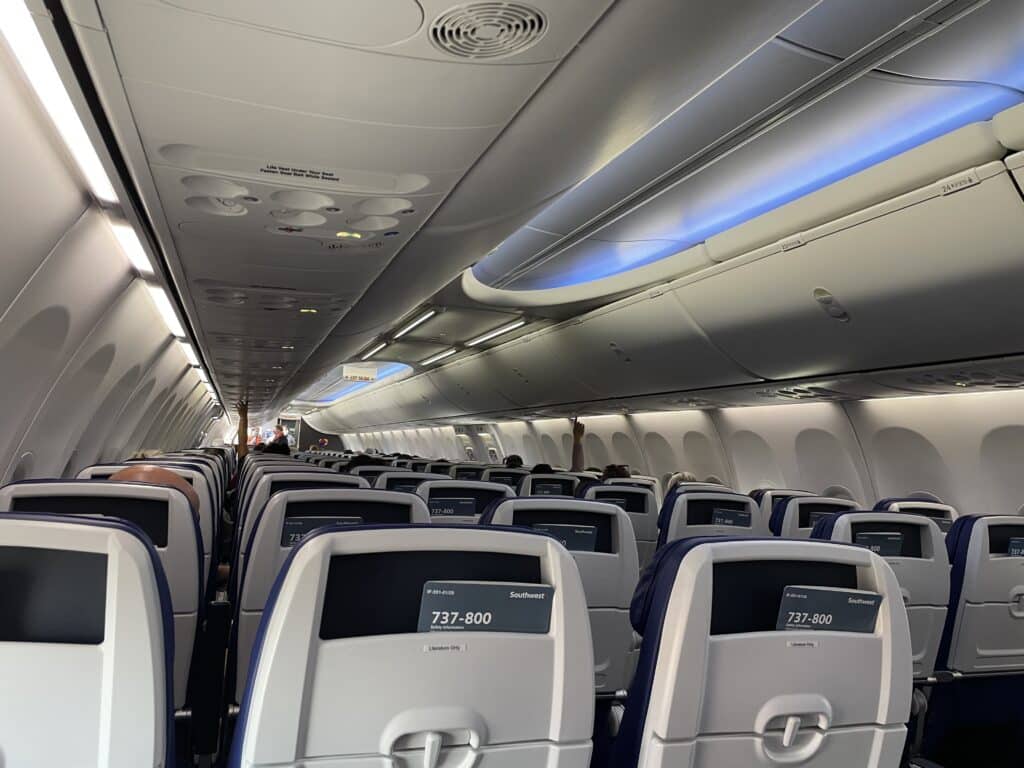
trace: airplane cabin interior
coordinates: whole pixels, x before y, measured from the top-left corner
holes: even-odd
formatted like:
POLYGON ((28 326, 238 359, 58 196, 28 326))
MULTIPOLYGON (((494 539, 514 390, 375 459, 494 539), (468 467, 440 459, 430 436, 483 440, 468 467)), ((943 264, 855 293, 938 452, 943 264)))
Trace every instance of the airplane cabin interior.
POLYGON ((1024 718, 1024 1, 1009 0, 0 0, 1 279, 0 290, 0 768, 1020 768, 1024 718))

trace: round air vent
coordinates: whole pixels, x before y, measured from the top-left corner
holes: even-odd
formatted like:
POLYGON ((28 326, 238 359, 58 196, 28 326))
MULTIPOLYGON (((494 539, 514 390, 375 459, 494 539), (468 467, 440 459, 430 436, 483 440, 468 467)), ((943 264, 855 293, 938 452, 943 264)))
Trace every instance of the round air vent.
POLYGON ((513 2, 479 2, 454 7, 437 17, 430 28, 430 40, 441 51, 456 57, 470 59, 485 59, 509 56, 519 53, 536 44, 543 36, 547 29, 546 19, 540 11, 527 5, 513 2))

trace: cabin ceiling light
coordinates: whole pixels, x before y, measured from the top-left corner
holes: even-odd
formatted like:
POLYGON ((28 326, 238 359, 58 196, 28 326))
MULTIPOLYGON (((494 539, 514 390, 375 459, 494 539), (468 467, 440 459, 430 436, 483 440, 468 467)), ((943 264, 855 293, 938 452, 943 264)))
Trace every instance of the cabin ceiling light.
POLYGON ((526 320, 519 320, 500 327, 467 342, 467 346, 475 346, 484 343, 504 334, 522 327, 526 324, 526 320))
POLYGON ((126 223, 112 223, 112 229, 123 251, 133 266, 140 275, 147 276, 153 276, 153 266, 134 229, 126 223))
POLYGON ((420 365, 430 365, 445 359, 455 354, 458 350, 454 348, 451 348, 430 357, 422 361, 420 365))
POLYGON ((360 359, 362 361, 368 360, 382 350, 387 346, 387 342, 381 342, 362 355, 360 359))
POLYGON ((186 335, 183 327, 175 311, 167 294, 161 286, 152 284, 147 284, 151 297, 159 312, 169 332, 174 336, 178 338, 184 338, 186 335))
POLYGON ((302 314, 317 314, 319 309, 314 308, 310 308, 300 308, 299 312, 302 314))
POLYGON ((412 321, 397 332, 394 336, 395 340, 407 334, 433 317, 437 314, 437 310, 431 309, 412 321))
POLYGON ((360 233, 346 230, 336 232, 336 237, 339 238, 361 239, 364 236, 360 233))
POLYGON ((200 364, 192 345, 185 341, 179 339, 179 343, 184 354, 190 366, 198 367, 200 364))
POLYGON ((111 182, 49 54, 28 8, 22 0, 9 0, 0 5, 0 29, 30 84, 49 115, 95 196, 105 203, 115 204, 118 199, 111 182))
POLYGON ((200 380, 205 384, 209 384, 209 378, 205 371, 201 368, 195 368, 200 380))

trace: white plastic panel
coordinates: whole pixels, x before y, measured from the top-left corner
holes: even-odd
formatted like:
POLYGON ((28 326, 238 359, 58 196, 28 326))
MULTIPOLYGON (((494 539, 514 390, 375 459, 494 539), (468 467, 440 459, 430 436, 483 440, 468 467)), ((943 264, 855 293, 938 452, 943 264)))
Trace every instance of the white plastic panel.
POLYGON ((35 422, 27 429, 17 450, 21 452, 29 450, 41 456, 35 471, 48 476, 59 476, 70 459, 79 467, 93 463, 117 413, 138 381, 140 367, 146 356, 166 338, 162 323, 142 282, 137 281, 115 300, 107 313, 70 363, 49 394, 35 422))
MULTIPOLYGON (((5 389, 5 401, 8 405, 0 416, 0 460, 6 465, 6 478, 13 470, 15 447, 45 402, 48 392, 67 364, 129 280, 109 227, 98 212, 90 211, 78 221, 24 288, 0 322, 0 353, 16 367, 19 375, 10 377, 5 389)), ((105 369, 110 361, 100 360, 98 366, 105 369)))
POLYGON ((646 459, 647 472, 664 480, 671 474, 677 472, 692 472, 700 481, 714 475, 728 484, 733 484, 733 472, 710 414, 703 411, 692 410, 661 413, 639 413, 629 417, 638 436, 646 459))
POLYGON ((1024 424, 1019 415, 1024 407, 1024 391, 1011 391, 879 400, 851 403, 847 407, 880 497, 905 496, 916 491, 927 491, 955 507, 960 514, 1016 514, 1024 502, 1024 481, 1020 469, 1024 456, 1024 424))
POLYGON ((4 277, 0 284, 0 317, 4 313, 34 272, 87 208, 87 197, 79 182, 67 168, 67 157, 53 128, 33 103, 34 96, 22 79, 18 66, 10 56, 8 47, 0 47, 0 103, 4 103, 4 117, 0 130, 0 136, 9 148, 6 157, 5 183, 0 184, 0 229, 4 234, 4 277))
POLYGON ((856 500, 873 503, 875 495, 858 441, 841 405, 827 403, 811 403, 794 405, 723 409, 715 414, 714 420, 736 472, 735 485, 743 491, 764 487, 804 489, 834 497, 836 485, 848 489, 856 500))

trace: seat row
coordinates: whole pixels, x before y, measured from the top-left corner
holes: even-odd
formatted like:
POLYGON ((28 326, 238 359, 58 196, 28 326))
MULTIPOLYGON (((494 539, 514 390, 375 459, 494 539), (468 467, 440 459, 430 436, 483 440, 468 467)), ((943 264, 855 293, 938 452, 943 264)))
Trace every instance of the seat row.
MULTIPOLYGON (((290 550, 273 587, 258 628, 228 764, 232 766, 382 765, 587 767, 595 756, 594 659, 582 562, 547 532, 510 525, 453 526, 440 524, 340 525, 317 528, 290 550)), ((820 768, 863 768, 898 765, 911 707, 910 630, 893 569, 869 549, 814 541, 707 537, 673 542, 661 549, 636 590, 629 613, 632 627, 643 639, 621 721, 604 756, 615 766, 756 766, 785 762, 820 768), (829 632, 792 616, 793 594, 840 595, 858 600, 857 619, 829 632)), ((18 692, 5 696, 0 738, 10 764, 103 764, 113 766, 173 765, 170 599, 159 557, 138 527, 111 519, 10 513, 0 515, 2 570, 41 588, 8 596, 4 607, 12 615, 2 671, 18 692), (37 723, 72 722, 59 739, 41 738, 37 723), (52 685, 35 684, 45 674, 52 685)), ((506 520, 530 509, 529 500, 511 500, 506 520)), ((422 515, 425 504, 405 494, 422 515)))
MULTIPOLYGON (((1024 668, 1012 650, 1023 646, 1019 623, 1007 621, 1021 599, 1010 587, 1010 602, 991 607, 992 595, 1013 582, 1024 546, 1021 518, 959 518, 944 545, 973 555, 958 571, 954 556, 953 582, 961 584, 946 620, 945 598, 919 599, 949 583, 941 531, 924 516, 882 511, 862 512, 847 501, 827 515, 819 515, 807 535, 867 547, 886 560, 896 577, 909 617, 909 654, 914 678, 925 679, 932 658, 938 657, 940 669, 955 677, 958 692, 966 681, 1024 668), (942 639, 944 650, 931 650, 931 639, 942 639)), ((448 517, 432 513, 431 494, 336 486, 366 479, 306 468, 297 487, 265 488, 266 498, 252 514, 233 574, 237 582, 228 671, 239 704, 258 658, 250 650, 257 646, 273 595, 298 544, 330 525, 340 532, 354 533, 375 525, 427 527, 429 521, 438 531, 459 529, 437 523, 448 517), (323 484, 329 475, 340 483, 323 484)), ((628 686, 640 655, 634 592, 638 573, 633 517, 621 504, 556 496, 517 498, 507 488, 482 512, 480 531, 513 527, 558 540, 571 553, 582 587, 592 653, 591 691, 607 697, 628 686)), ((170 581, 171 625, 176 641, 173 707, 179 709, 188 698, 190 657, 200 635, 188 643, 188 619, 198 627, 203 621, 177 609, 176 597, 200 594, 203 572, 197 565, 201 551, 198 510, 183 510, 171 488, 105 482, 81 483, 31 481, 0 489, 0 508, 40 514, 59 502, 61 512, 116 514, 143 524, 154 549, 170 581), (144 499, 155 487, 169 494, 162 513, 120 502, 144 499), (191 560, 177 556, 189 548, 187 537, 160 536, 162 530, 184 530, 186 520, 192 523, 191 560), (97 497, 112 500, 106 511, 95 502, 97 497), (93 486, 93 496, 74 486, 93 486), (190 571, 195 587, 185 584, 190 571)), ((690 487, 676 493, 670 508, 698 528, 708 521, 690 518, 690 513, 705 514, 708 500, 727 511, 726 501, 743 502, 751 524, 765 504, 716 486, 690 487)), ((240 494, 252 492, 297 468, 271 466, 266 457, 254 457, 241 468, 240 494)), ((963 695, 951 696, 949 686, 940 689, 929 712, 955 722, 962 720, 963 695)), ((806 491, 788 500, 798 521, 822 510, 809 510, 806 491)), ((730 539, 757 539, 734 521, 717 524, 730 539)), ((949 740, 934 736, 949 730, 928 729, 933 751, 949 750, 949 740)), ((601 486, 586 489, 621 494, 629 487, 601 486)), ((435 481, 474 488, 479 481, 435 481)), ((667 535, 657 558, 676 545, 667 535)), ((883 506, 920 503, 916 500, 886 500, 883 506)), ((656 566, 650 568, 635 593, 639 596, 656 566)), ((241 509, 236 513, 239 532, 244 529, 241 509)), ((694 538, 684 527, 679 534, 694 538)))

